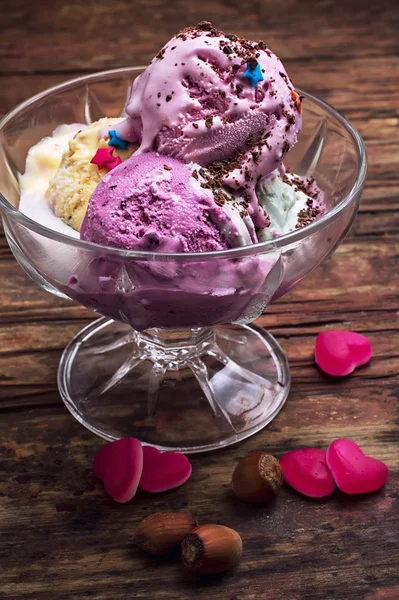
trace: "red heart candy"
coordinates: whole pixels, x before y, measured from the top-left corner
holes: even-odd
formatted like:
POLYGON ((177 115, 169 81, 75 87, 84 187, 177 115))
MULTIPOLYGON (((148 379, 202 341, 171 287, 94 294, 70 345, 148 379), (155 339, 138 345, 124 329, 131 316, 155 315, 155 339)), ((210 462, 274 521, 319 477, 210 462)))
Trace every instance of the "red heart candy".
POLYGON ((331 443, 327 450, 327 464, 332 474, 339 489, 348 494, 358 494, 372 492, 377 490, 386 482, 388 475, 388 468, 383 462, 365 455, 356 443, 348 439, 338 439, 331 443))
POLYGON ((183 484, 190 477, 192 470, 191 464, 185 455, 175 452, 161 452, 154 447, 148 446, 143 446, 143 469, 139 485, 145 491, 154 493, 158 492, 162 492, 173 489, 183 484))
POLYGON ((327 466, 326 459, 326 451, 316 448, 304 448, 287 452, 280 457, 280 463, 283 473, 284 481, 297 491, 307 496, 314 498, 320 498, 331 494, 335 488, 335 482, 327 466))
POLYGON ((325 372, 330 375, 339 376, 345 376, 353 372, 355 368, 368 362, 372 355, 372 349, 369 340, 364 336, 355 332, 338 330, 332 330, 319 333, 316 339, 314 351, 315 360, 319 367, 325 372))
POLYGON ((130 500, 135 496, 142 472, 143 468, 143 449, 140 442, 136 439, 132 438, 125 438, 112 442, 102 447, 93 460, 93 471, 98 478, 103 481, 105 489, 110 496, 116 501, 120 503, 124 503, 130 500))

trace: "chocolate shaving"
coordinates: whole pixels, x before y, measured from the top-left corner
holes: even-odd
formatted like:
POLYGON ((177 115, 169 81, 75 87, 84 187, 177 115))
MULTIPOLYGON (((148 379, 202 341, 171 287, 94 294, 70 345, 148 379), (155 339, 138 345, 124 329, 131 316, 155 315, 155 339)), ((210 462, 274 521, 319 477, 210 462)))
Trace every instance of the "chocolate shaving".
POLYGON ((259 58, 261 52, 266 52, 269 56, 273 56, 263 41, 253 42, 244 38, 239 37, 233 34, 229 34, 225 35, 222 31, 213 26, 209 21, 203 21, 194 27, 188 27, 182 30, 176 37, 180 39, 187 39, 187 37, 194 39, 205 34, 208 37, 220 37, 219 44, 222 51, 230 57, 234 55, 241 60, 243 65, 251 59, 254 61, 259 58))
POLYGON ((249 66, 251 70, 253 70, 257 67, 258 63, 258 62, 255 57, 251 57, 247 62, 248 62, 248 66, 249 66))
POLYGON ((214 28, 211 22, 207 21, 201 21, 197 26, 196 28, 201 31, 212 31, 214 28))
POLYGON ((320 209, 316 207, 312 208, 310 207, 306 209, 302 209, 298 214, 298 220, 296 226, 297 229, 309 224, 321 213, 320 209))
POLYGON ((287 120, 290 125, 294 125, 296 121, 294 114, 290 113, 287 111, 283 109, 282 112, 283 115, 287 120))
MULTIPOLYGON (((293 187, 296 192, 300 191, 307 195, 310 199, 318 201, 320 192, 317 187, 315 189, 315 180, 311 177, 306 179, 302 179, 302 178, 291 173, 289 178, 286 173, 282 178, 283 182, 293 187)), ((289 173, 289 171, 286 172, 289 173)))
POLYGON ((289 86, 289 80, 288 76, 284 73, 283 72, 279 72, 279 74, 283 79, 288 86, 289 86))
POLYGON ((205 125, 208 129, 212 128, 213 122, 213 116, 207 116, 205 120, 205 125))

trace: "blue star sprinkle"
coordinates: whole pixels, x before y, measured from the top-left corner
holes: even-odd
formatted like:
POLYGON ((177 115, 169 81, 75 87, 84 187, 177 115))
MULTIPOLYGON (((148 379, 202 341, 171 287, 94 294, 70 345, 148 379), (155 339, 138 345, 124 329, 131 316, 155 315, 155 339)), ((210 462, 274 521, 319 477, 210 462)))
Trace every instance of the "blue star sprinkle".
POLYGON ((246 70, 244 74, 244 78, 248 79, 253 87, 256 87, 257 83, 265 79, 264 78, 261 72, 260 66, 256 59, 251 58, 247 63, 246 70))
POLYGON ((108 141, 108 145, 111 146, 119 148, 123 150, 127 149, 128 143, 128 142, 122 139, 117 135, 116 130, 109 130, 108 133, 110 137, 108 141))

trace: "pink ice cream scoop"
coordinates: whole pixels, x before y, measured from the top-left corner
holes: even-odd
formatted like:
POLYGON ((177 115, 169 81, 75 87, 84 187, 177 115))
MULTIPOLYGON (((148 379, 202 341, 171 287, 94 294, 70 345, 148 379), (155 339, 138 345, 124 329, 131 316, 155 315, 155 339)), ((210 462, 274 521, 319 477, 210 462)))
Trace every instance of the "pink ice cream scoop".
POLYGON ((249 211, 256 227, 268 226, 267 217, 260 208, 255 195, 255 184, 278 167, 284 156, 296 142, 301 126, 301 101, 279 59, 261 42, 254 42, 223 33, 204 21, 196 27, 189 27, 170 40, 141 75, 133 82, 130 98, 125 108, 128 118, 117 126, 118 134, 126 139, 142 140, 138 153, 155 151, 180 159, 187 163, 192 161, 206 167, 219 170, 223 184, 242 191, 249 201, 249 211))
POLYGON ((134 155, 105 175, 90 198, 87 212, 81 226, 81 239, 112 247, 151 251, 144 259, 130 255, 116 256, 99 250, 94 259, 91 253, 88 261, 83 259, 69 279, 67 286, 68 294, 87 306, 117 320, 124 320, 140 331, 152 327, 175 328, 233 322, 240 318, 256 318, 275 287, 267 285, 267 278, 274 265, 273 261, 262 260, 257 254, 240 258, 223 255, 209 260, 200 253, 190 261, 177 257, 166 262, 156 260, 160 252, 198 252, 220 250, 251 244, 251 230, 242 209, 233 198, 222 200, 223 190, 205 187, 198 168, 171 157, 150 152, 138 155, 134 155))
POLYGON ((139 155, 134 155, 106 175, 98 185, 90 199, 87 211, 80 230, 81 239, 109 246, 134 250, 147 250, 161 252, 200 252, 220 250, 242 245, 240 231, 227 211, 215 202, 211 191, 201 187, 189 166, 176 159, 151 152, 139 155))

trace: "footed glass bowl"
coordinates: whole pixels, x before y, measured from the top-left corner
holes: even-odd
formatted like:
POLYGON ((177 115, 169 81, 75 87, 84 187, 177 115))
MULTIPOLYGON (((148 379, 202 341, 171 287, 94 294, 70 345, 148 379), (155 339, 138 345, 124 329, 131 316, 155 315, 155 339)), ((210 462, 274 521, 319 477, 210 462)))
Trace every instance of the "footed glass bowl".
POLYGON ((325 193, 328 212, 310 225, 274 240, 243 248, 199 254, 191 253, 172 254, 128 251, 103 247, 55 232, 31 220, 18 210, 20 197, 19 174, 24 172, 26 156, 30 147, 63 123, 90 123, 104 116, 121 116, 132 81, 143 69, 132 68, 109 71, 79 78, 50 89, 28 100, 9 113, 0 124, 0 205, 5 232, 14 256, 30 277, 46 290, 61 297, 73 299, 104 316, 81 331, 66 347, 59 366, 58 381, 60 393, 68 409, 85 426, 109 441, 129 435, 163 449, 176 449, 187 453, 215 449, 248 437, 268 424, 282 408, 289 392, 290 378, 286 357, 275 339, 261 328, 250 325, 272 301, 286 293, 332 253, 345 236, 355 216, 366 174, 366 156, 361 138, 352 126, 330 106, 303 92, 303 129, 298 143, 286 158, 285 165, 302 176, 314 176, 325 193))

